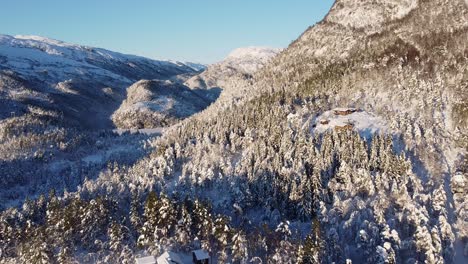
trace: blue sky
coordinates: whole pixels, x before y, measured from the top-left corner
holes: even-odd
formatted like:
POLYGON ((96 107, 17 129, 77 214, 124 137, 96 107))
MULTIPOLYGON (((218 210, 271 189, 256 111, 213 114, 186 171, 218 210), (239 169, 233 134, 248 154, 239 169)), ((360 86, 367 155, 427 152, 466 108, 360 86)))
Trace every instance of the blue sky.
POLYGON ((309 26, 321 20, 329 10, 334 0, 238 0, 234 1, 218 0, 15 0, 7 0, 1 2, 0 17, 0 33, 12 35, 20 34, 39 35, 74 43, 105 48, 116 51, 159 59, 169 59, 207 63, 219 61, 232 50, 238 47, 255 46, 285 47, 296 38, 309 26))

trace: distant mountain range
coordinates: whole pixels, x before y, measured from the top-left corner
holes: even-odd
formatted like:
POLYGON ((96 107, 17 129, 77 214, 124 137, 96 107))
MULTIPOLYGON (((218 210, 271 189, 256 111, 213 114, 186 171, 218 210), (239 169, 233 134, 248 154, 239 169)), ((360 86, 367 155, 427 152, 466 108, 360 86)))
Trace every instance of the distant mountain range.
MULTIPOLYGON (((128 87, 139 80, 172 80, 165 83, 165 88, 170 82, 174 89, 171 93, 175 95, 183 90, 196 97, 176 96, 179 110, 173 112, 167 104, 158 110, 165 109, 164 113, 159 113, 154 108, 146 109, 145 114, 152 112, 164 119, 162 123, 169 124, 168 120, 174 120, 191 115, 203 109, 218 98, 225 81, 234 75, 250 75, 260 68, 280 50, 276 49, 251 47, 235 50, 223 61, 208 67, 195 63, 171 61, 160 61, 132 55, 127 55, 99 48, 78 45, 38 36, 19 36, 0 35, 0 101, 4 106, 0 111, 0 118, 19 116, 30 112, 33 106, 36 113, 43 111, 51 111, 62 117, 65 126, 72 126, 90 129, 103 129, 118 126, 112 122, 111 117, 125 99, 128 87), (196 103, 198 107, 193 107, 193 100, 202 100, 204 104, 196 103), (180 109, 183 105, 187 106, 184 112, 180 109), (188 87, 181 85, 185 80, 188 87)), ((116 117, 122 114, 122 109, 126 109, 127 116, 129 109, 127 100, 125 105, 113 116, 114 120, 123 120, 116 117)), ((145 124, 162 124, 157 120, 145 124)), ((158 96, 153 93, 153 100, 158 101, 158 96)), ((136 111, 132 116, 142 112, 136 111)), ((135 88, 131 92, 136 93, 135 88)), ((118 124, 123 125, 125 121, 118 124)))
POLYGON ((0 35, 0 101, 3 106, 0 112, 0 119, 14 115, 18 116, 30 112, 29 107, 54 112, 64 117, 64 121, 69 125, 91 129, 109 128, 113 126, 110 117, 126 96, 126 87, 141 79, 157 79, 164 80, 172 78, 178 75, 194 75, 206 67, 200 64, 169 61, 159 61, 132 55, 127 55, 98 48, 71 44, 47 38, 35 36, 16 36, 0 35))
POLYGON ((41 81, 54 84, 69 79, 79 79, 83 80, 94 79, 94 81, 110 85, 116 82, 121 85, 132 83, 141 79, 166 79, 175 75, 203 70, 205 66, 200 64, 171 61, 160 61, 132 55, 127 55, 99 48, 72 44, 37 36, 16 36, 0 35, 0 69, 15 71, 21 77, 33 81, 41 81))

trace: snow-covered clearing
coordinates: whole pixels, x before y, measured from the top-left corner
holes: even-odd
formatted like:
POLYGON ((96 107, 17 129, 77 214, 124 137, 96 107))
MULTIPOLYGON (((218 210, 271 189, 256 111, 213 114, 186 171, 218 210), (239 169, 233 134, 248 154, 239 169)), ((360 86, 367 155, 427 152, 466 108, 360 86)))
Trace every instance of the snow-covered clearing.
POLYGON ((327 131, 344 127, 350 125, 349 127, 358 132, 364 137, 368 138, 372 136, 372 134, 379 133, 388 133, 389 129, 384 119, 369 112, 350 108, 337 108, 325 112, 314 119, 312 123, 313 125, 312 132, 317 133, 323 133, 327 131), (339 114, 347 111, 351 112, 348 114, 339 114))

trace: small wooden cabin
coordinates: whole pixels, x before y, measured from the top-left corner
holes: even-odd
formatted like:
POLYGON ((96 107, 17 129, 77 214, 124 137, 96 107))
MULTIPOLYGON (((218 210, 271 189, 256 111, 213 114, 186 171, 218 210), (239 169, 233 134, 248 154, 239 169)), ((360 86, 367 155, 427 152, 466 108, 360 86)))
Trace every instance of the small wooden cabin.
POLYGON ((334 114, 336 115, 343 116, 349 115, 356 112, 358 110, 351 108, 349 109, 338 109, 334 110, 334 114))
POLYGON ((196 250, 192 251, 193 263, 196 264, 210 264, 210 257, 208 252, 202 249, 198 249, 200 250, 196 250))

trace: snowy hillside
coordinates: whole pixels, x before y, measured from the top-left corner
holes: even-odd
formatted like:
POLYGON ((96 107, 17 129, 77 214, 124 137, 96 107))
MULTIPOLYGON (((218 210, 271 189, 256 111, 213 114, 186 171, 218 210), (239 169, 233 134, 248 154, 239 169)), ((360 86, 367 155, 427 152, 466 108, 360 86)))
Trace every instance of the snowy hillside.
POLYGON ((134 84, 127 89, 127 96, 117 111, 112 115, 112 119, 117 127, 121 129, 137 129, 163 127, 174 124, 179 120, 192 115, 206 108, 212 101, 185 86, 168 80, 163 81, 159 80, 143 80, 134 84))
POLYGON ((193 77, 185 82, 186 85, 195 89, 206 89, 219 88, 224 89, 229 79, 234 76, 240 76, 244 78, 247 78, 263 67, 268 61, 279 53, 282 49, 278 49, 263 47, 248 47, 246 48, 239 48, 233 51, 222 61, 209 66, 205 71, 198 75, 193 77))

